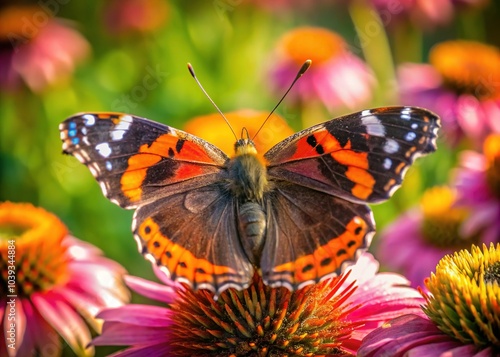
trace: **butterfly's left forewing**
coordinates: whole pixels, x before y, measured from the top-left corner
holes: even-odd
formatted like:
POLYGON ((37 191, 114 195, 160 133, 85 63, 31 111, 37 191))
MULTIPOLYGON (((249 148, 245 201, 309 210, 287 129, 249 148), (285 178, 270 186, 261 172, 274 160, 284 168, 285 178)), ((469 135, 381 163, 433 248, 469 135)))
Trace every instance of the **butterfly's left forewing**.
POLYGON ((133 208, 163 196, 201 186, 217 181, 222 167, 228 157, 216 147, 192 135, 157 122, 126 114, 114 113, 81 113, 66 119, 60 126, 61 138, 63 142, 63 151, 74 156, 86 165, 99 183, 103 192, 108 199, 125 208, 133 208))

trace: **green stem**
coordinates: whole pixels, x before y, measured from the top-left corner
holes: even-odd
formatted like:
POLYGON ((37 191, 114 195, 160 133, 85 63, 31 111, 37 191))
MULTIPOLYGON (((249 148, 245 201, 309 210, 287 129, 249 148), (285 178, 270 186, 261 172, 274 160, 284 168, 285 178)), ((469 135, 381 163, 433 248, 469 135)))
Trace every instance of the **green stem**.
POLYGON ((401 22, 397 27, 393 33, 394 45, 394 55, 396 63, 413 62, 419 63, 423 61, 423 35, 422 31, 409 22, 401 22))
POLYGON ((395 94, 396 78, 394 65, 391 50, 383 22, 378 13, 367 1, 364 0, 352 1, 349 11, 357 33, 359 41, 359 45, 364 55, 366 61, 374 72, 379 84, 379 91, 375 93, 374 100, 374 104, 379 105, 386 105, 395 100, 395 94))

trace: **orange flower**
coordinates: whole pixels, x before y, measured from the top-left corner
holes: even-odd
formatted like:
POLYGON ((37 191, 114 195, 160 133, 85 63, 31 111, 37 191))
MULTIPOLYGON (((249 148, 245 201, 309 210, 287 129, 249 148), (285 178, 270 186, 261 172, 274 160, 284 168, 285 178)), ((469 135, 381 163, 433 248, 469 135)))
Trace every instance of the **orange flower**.
MULTIPOLYGON (((233 136, 230 129, 218 113, 195 117, 187 123, 184 128, 186 131, 202 138, 218 147, 228 155, 234 154, 234 144, 236 140, 233 136)), ((278 114, 273 114, 266 123, 255 139, 254 142, 258 151, 263 154, 273 146, 282 140, 295 133, 282 118, 278 114)), ((241 135, 243 127, 247 129, 251 139, 263 123, 269 113, 247 109, 226 113, 225 115, 235 131, 236 135, 241 135)))
POLYGON ((88 324, 96 331, 100 331, 100 323, 94 317, 101 309, 120 306, 130 298, 120 278, 126 272, 120 265, 103 257, 98 249, 69 235, 66 227, 56 216, 30 204, 20 204, 5 202, 0 204, 0 316, 4 317, 0 322, 0 356, 59 355, 62 349, 60 335, 78 356, 90 356, 94 354, 94 348, 89 346, 91 335, 88 324))

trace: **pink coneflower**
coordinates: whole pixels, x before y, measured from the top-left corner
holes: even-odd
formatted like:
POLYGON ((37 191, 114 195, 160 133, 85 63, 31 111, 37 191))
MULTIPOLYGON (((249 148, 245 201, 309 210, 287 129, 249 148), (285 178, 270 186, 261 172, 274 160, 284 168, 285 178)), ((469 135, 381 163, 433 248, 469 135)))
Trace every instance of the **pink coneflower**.
POLYGON ((440 25, 446 25, 452 20, 457 11, 463 11, 472 10, 484 7, 489 3, 489 0, 402 0, 398 1, 390 0, 370 0, 380 13, 382 20, 386 26, 391 26, 393 21, 411 21, 416 27, 428 29, 440 25))
POLYGON ((95 348, 88 346, 91 340, 91 333, 89 326, 97 332, 100 328, 100 324, 94 317, 101 309, 120 306, 130 298, 120 278, 126 272, 120 265, 103 257, 97 248, 68 235, 67 228, 53 215, 40 208, 36 208, 29 204, 18 204, 7 202, 0 204, 0 313, 1 319, 0 356, 59 356, 62 349, 61 336, 78 356, 92 356, 95 348))
POLYGON ((381 233, 380 242, 377 255, 384 266, 400 272, 409 279, 414 287, 423 286, 423 282, 442 257, 459 249, 469 247, 473 243, 477 243, 481 238, 477 235, 463 235, 461 228, 464 221, 470 212, 467 208, 455 207, 457 192, 449 187, 434 187, 424 193, 419 207, 411 210, 401 216, 381 233))
POLYGON ((468 357, 492 357, 500 355, 500 276, 500 244, 488 246, 484 245, 482 250, 474 245, 470 252, 466 250, 447 256, 441 260, 436 268, 436 273, 431 275, 425 282, 430 293, 423 293, 426 300, 423 309, 428 317, 417 316, 409 314, 393 319, 366 336, 358 353, 358 357, 379 357, 386 356, 397 357, 412 356, 449 357, 453 356, 468 357))
POLYGON ((464 136, 472 139, 477 143, 481 143, 490 132, 500 132, 500 66, 500 50, 495 47, 475 42, 458 40, 444 42, 432 47, 429 58, 430 64, 406 64, 399 68, 399 79, 402 103, 409 103, 433 110, 441 117, 445 136, 450 143, 454 144, 464 136))
POLYGON ((483 154, 471 151, 466 151, 461 154, 460 167, 456 173, 455 183, 458 194, 456 205, 458 207, 469 207, 470 213, 464 222, 462 229, 464 235, 471 235, 475 234, 483 236, 483 242, 500 242, 500 236, 500 134, 492 134, 486 138, 483 148, 483 154))
POLYGON ((160 0, 112 0, 107 3, 104 13, 105 17, 105 24, 109 32, 115 34, 145 33, 149 32, 153 32, 159 29, 165 22, 168 16, 169 9, 167 2, 160 0))
POLYGON ((0 87, 7 89, 15 89, 22 80, 32 90, 38 92, 50 85, 68 78, 73 72, 77 64, 89 54, 90 50, 88 42, 76 31, 59 20, 55 19, 47 12, 45 7, 27 6, 0 7, 0 87))
POLYGON ((355 108, 371 99, 372 93, 375 83, 374 75, 364 62, 349 51, 347 45, 341 36, 327 29, 310 27, 301 27, 293 30, 285 34, 280 40, 278 58, 272 72, 273 82, 281 95, 286 90, 302 64, 308 59, 312 59, 312 65, 306 74, 298 81, 290 95, 289 101, 294 101, 300 103, 320 101, 331 111, 341 108, 355 108))
POLYGON ((98 316, 105 320, 102 335, 93 340, 95 345, 127 345, 132 346, 114 356, 166 355, 171 356, 261 356, 276 355, 313 356, 322 355, 326 356, 355 354, 364 336, 387 320, 405 313, 422 314, 420 306, 424 301, 417 291, 408 287, 408 281, 401 276, 390 273, 378 273, 378 264, 369 253, 365 254, 341 276, 292 292, 284 288, 270 288, 264 285, 261 278, 257 275, 248 289, 241 291, 227 289, 215 302, 212 294, 204 290, 195 292, 186 288, 177 288, 176 293, 172 292, 172 284, 160 272, 156 274, 168 285, 162 285, 137 278, 128 278, 127 282, 132 289, 141 294, 168 304, 168 308, 143 305, 132 305, 104 311, 98 316))

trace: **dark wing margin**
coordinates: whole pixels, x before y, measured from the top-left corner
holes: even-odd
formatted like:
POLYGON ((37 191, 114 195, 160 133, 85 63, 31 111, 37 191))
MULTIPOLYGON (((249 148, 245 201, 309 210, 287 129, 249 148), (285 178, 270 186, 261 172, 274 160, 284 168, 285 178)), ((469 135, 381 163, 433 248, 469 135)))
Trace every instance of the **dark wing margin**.
POLYGON ((189 192, 175 194, 138 208, 134 216, 133 231, 140 250, 146 258, 161 268, 171 279, 188 284, 192 289, 207 289, 213 291, 217 296, 227 288, 233 287, 239 290, 248 287, 253 275, 254 269, 245 254, 238 239, 237 222, 235 215, 235 200, 218 184, 213 184, 206 187, 195 189, 189 192))
POLYGON ((349 265, 355 262, 361 253, 368 248, 375 231, 375 225, 371 211, 368 206, 347 201, 343 199, 287 182, 276 182, 276 189, 265 198, 268 218, 266 238, 261 260, 261 271, 264 282, 273 287, 284 286, 291 290, 295 290, 307 285, 338 275, 349 265))
MULTIPOLYGON (((163 124, 127 114, 115 113, 81 113, 66 119, 59 127, 64 152, 72 155, 87 166, 100 185, 105 196, 113 202, 125 208, 134 208, 141 204, 170 193, 171 189, 161 190, 166 186, 190 180, 185 186, 184 190, 217 180, 217 175, 228 158, 221 150, 201 139, 163 124)), ((176 186, 176 190, 183 190, 181 186, 176 186)))
POLYGON ((413 107, 384 107, 363 111, 340 117, 299 132, 286 139, 269 150, 265 155, 268 164, 268 174, 271 179, 284 180, 327 193, 355 202, 377 203, 388 199, 401 184, 407 170, 417 157, 435 151, 437 134, 440 125, 438 116, 425 109, 413 107))

